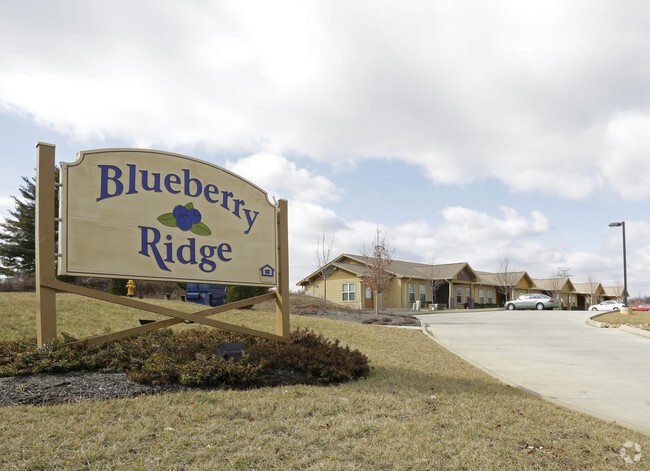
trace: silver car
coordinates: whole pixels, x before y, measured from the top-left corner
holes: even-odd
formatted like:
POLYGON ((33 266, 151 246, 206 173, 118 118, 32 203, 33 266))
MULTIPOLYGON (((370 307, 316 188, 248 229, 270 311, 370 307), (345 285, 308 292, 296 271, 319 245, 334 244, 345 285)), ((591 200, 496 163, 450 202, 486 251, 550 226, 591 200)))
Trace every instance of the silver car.
POLYGON ((618 311, 622 308, 627 306, 626 305, 617 301, 611 300, 607 300, 600 303, 601 304, 594 305, 589 308, 590 311, 618 311))
POLYGON ((526 309, 535 309, 539 310, 552 309, 560 307, 560 304, 552 298, 543 294, 523 294, 516 299, 505 303, 505 307, 507 310, 526 309))

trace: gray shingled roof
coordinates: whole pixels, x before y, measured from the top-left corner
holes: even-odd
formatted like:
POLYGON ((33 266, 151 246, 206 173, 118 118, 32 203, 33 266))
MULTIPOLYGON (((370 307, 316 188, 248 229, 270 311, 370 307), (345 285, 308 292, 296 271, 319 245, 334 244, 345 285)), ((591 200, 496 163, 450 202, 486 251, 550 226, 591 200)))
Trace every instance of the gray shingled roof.
MULTIPOLYGON (((500 282, 498 278, 500 274, 489 272, 479 271, 475 271, 475 272, 482 282, 489 285, 499 286, 500 282)), ((517 283, 528 274, 524 271, 519 272, 508 272, 507 275, 514 275, 517 283)))
POLYGON ((598 292, 599 288, 603 288, 600 283, 595 282, 593 283, 574 283, 575 292, 579 294, 583 294, 590 295, 598 292))
POLYGON ((533 279, 536 288, 548 291, 552 291, 559 286, 563 289, 568 282, 572 288, 573 285, 568 277, 563 278, 536 279, 533 279))
MULTIPOLYGON (((475 274, 474 270, 465 262, 445 264, 437 264, 432 266, 428 264, 401 261, 399 260, 393 260, 388 271, 395 276, 399 277, 421 279, 427 279, 430 275, 434 275, 436 279, 446 280, 451 279, 457 276, 461 270, 468 268, 471 272, 475 274)), ((341 254, 330 263, 340 269, 345 270, 356 275, 361 276, 365 273, 365 265, 371 258, 360 255, 350 254, 341 254), (339 261, 347 258, 356 261, 364 265, 343 262, 339 261)), ((320 274, 320 270, 316 270, 297 284, 299 285, 320 274)))
MULTIPOLYGON (((402 261, 398 260, 393 260, 388 271, 394 275, 409 278, 427 278, 428 274, 427 270, 431 270, 436 279, 450 279, 455 277, 463 268, 467 267, 474 272, 465 261, 456 263, 431 265, 427 264, 402 261)), ((337 258, 347 257, 365 264, 371 259, 360 255, 348 254, 343 254, 337 258)))

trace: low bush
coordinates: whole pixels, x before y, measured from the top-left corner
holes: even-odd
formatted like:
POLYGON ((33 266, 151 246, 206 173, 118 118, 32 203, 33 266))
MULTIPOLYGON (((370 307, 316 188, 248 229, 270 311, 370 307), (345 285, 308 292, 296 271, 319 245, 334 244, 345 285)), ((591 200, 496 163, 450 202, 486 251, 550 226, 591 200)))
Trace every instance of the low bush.
POLYGON ((73 371, 124 372, 133 380, 142 383, 178 383, 191 386, 253 386, 274 370, 291 370, 300 372, 317 382, 324 384, 354 380, 367 375, 369 368, 367 357, 360 352, 340 345, 338 341, 331 341, 308 330, 297 330, 291 333, 289 342, 279 342, 213 329, 198 328, 177 332, 168 328, 93 347, 74 347, 69 344, 76 339, 66 335, 38 349, 35 339, 19 339, 0 342, 0 376, 9 376, 42 373, 57 373, 73 371), (239 361, 228 360, 216 354, 220 344, 242 341, 246 347, 246 352, 239 361))

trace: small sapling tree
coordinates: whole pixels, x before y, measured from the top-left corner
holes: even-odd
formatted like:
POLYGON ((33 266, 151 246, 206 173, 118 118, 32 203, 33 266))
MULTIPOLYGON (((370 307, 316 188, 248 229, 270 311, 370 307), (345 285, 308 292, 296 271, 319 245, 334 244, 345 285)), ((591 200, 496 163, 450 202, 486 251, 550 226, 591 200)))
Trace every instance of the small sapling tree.
POLYGON ((367 287, 369 287, 375 295, 375 312, 378 313, 379 306, 379 296, 388 290, 393 277, 389 270, 392 263, 392 259, 394 251, 388 244, 386 240, 386 234, 382 234, 381 230, 377 227, 375 237, 372 242, 370 247, 364 246, 362 249, 362 254, 366 259, 366 265, 364 275, 364 281, 367 287))
POLYGON ((334 241, 334 234, 328 239, 325 228, 324 227, 321 236, 317 243, 317 247, 314 256, 314 263, 318 272, 322 278, 324 291, 323 296, 322 310, 325 311, 327 307, 327 279, 331 273, 337 268, 330 264, 334 241))

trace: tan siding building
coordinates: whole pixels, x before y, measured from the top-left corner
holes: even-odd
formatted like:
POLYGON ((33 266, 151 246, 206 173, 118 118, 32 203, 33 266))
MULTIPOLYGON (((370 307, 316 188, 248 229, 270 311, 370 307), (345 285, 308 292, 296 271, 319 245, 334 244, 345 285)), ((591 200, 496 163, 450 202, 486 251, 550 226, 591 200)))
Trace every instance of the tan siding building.
POLYGON ((534 291, 548 295, 558 300, 562 308, 577 309, 577 297, 575 294, 575 288, 570 279, 569 278, 555 277, 556 278, 542 279, 533 279, 535 286, 534 291))
POLYGON ((322 276, 322 270, 318 270, 297 283, 307 294, 321 299, 326 297, 328 302, 359 309, 374 309, 376 303, 380 309, 412 309, 417 301, 424 310, 432 303, 442 308, 456 309, 503 306, 506 300, 505 292, 509 291, 509 299, 515 299, 526 293, 542 293, 558 299, 564 309, 584 309, 604 299, 621 298, 623 287, 603 288, 601 284, 578 283, 574 285, 569 278, 558 278, 542 279, 532 278, 526 271, 502 273, 475 271, 465 262, 432 265, 394 260, 387 271, 393 276, 387 291, 377 297, 364 282, 366 268, 370 259, 355 254, 341 254, 325 267, 332 270, 325 281, 322 276), (503 290, 504 284, 513 288, 503 290))
POLYGON ((532 292, 535 287, 533 280, 526 272, 516 272, 498 273, 479 271, 476 272, 480 279, 476 287, 478 291, 477 297, 479 305, 483 304, 503 306, 507 300, 515 299, 522 294, 532 292), (481 292, 485 293, 486 302, 481 302, 481 292), (490 301, 490 297, 491 291, 493 296, 492 301, 490 301), (508 291, 508 296, 505 295, 508 291))
POLYGON ((455 308, 473 305, 475 296, 473 286, 478 281, 478 277, 467 263, 432 265, 394 260, 388 270, 393 277, 388 290, 380 296, 376 296, 364 285, 365 268, 369 259, 359 255, 343 254, 328 264, 334 271, 324 280, 321 274, 323 270, 318 270, 299 282, 307 294, 322 298, 326 296, 327 301, 363 309, 373 309, 377 301, 379 308, 394 309, 410 309, 418 300, 423 308, 433 303, 455 308), (436 288, 434 293, 432 287, 436 288))

